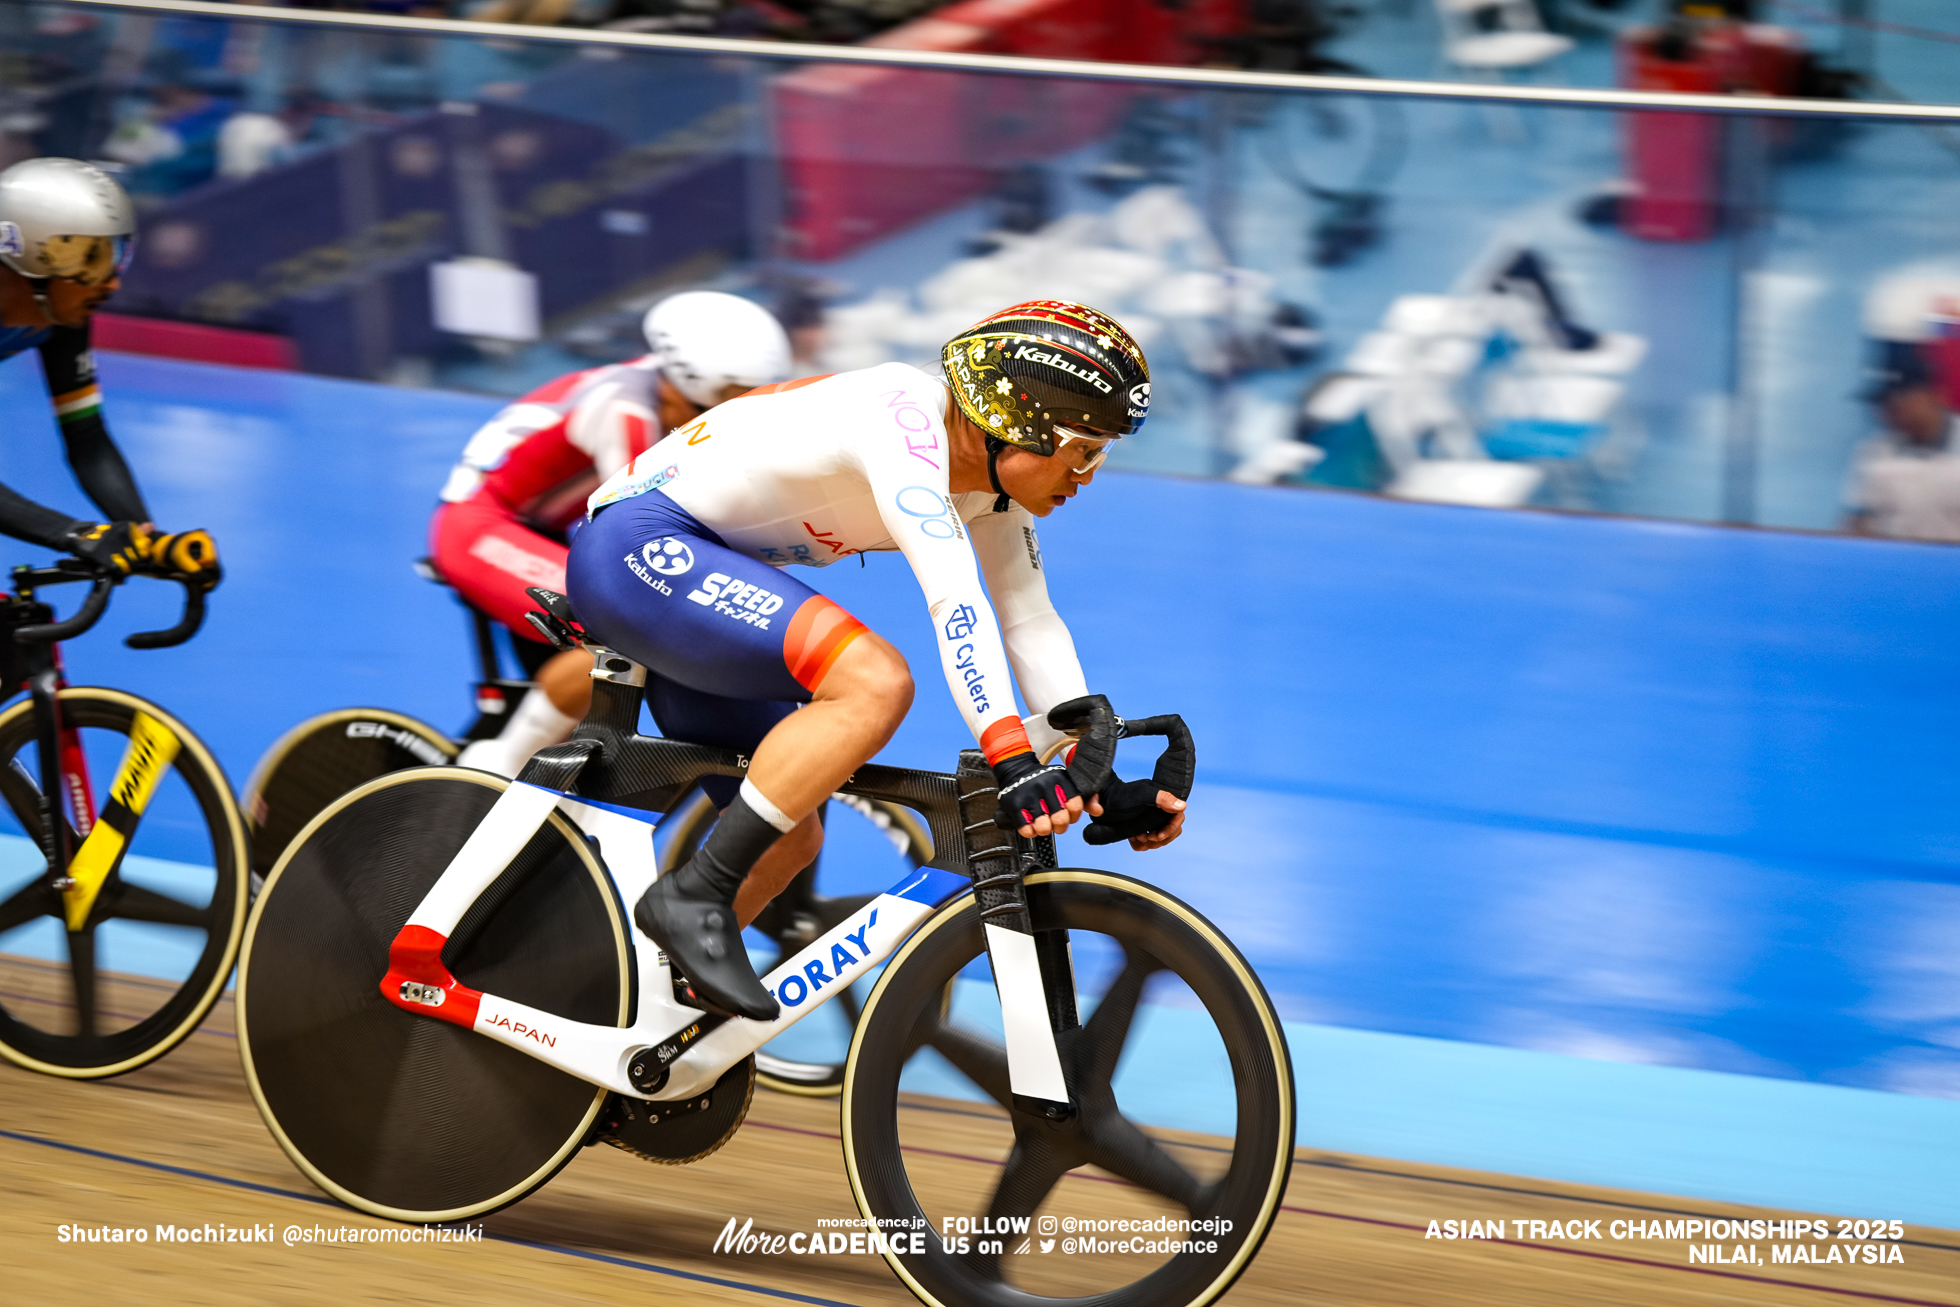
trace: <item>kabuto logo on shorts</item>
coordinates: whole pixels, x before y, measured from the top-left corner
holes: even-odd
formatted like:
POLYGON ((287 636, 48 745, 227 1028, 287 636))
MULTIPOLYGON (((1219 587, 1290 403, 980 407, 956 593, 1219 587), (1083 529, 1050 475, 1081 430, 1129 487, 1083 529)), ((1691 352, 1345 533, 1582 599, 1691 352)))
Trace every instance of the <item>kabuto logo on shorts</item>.
POLYGON ((647 543, 641 552, 647 566, 657 573, 667 576, 678 576, 687 573, 693 566, 694 558, 691 549, 683 542, 671 536, 647 543))

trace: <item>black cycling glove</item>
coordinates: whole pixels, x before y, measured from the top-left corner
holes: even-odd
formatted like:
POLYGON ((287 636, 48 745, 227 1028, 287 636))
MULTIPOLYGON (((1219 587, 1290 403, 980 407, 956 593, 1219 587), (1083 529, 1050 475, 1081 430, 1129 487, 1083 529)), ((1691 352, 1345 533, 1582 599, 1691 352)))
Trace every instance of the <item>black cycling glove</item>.
POLYGON ((70 553, 121 575, 145 574, 185 581, 206 590, 215 587, 223 576, 215 545, 208 532, 200 530, 160 535, 144 523, 120 522, 86 525, 70 531, 63 541, 70 553))
POLYGON ((1080 797, 1066 767, 1059 763, 1042 764, 1033 751, 1009 755, 992 766, 999 794, 999 805, 994 819, 997 826, 1012 831, 1031 824, 1040 817, 1064 811, 1070 799, 1080 797))
POLYGON ((1167 788, 1155 779, 1123 782, 1113 775, 1099 797, 1103 812, 1083 833, 1084 841, 1091 845, 1105 845, 1160 831, 1170 824, 1177 814, 1160 808, 1156 803, 1159 792, 1167 788))
POLYGON ((63 547, 76 556, 108 570, 126 576, 145 569, 149 557, 152 538, 149 528, 140 523, 118 522, 86 525, 70 530, 64 538, 63 547))

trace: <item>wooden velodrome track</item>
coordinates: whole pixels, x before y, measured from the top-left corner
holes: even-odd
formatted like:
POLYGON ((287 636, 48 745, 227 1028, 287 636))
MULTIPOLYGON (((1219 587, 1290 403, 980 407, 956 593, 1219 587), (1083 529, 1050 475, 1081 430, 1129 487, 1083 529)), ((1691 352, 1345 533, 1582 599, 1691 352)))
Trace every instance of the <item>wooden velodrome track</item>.
MULTIPOLYGON (((589 1149, 533 1197, 488 1219, 481 1242, 437 1245, 158 1244, 60 1243, 57 1226, 259 1226, 386 1227, 326 1200, 290 1165, 261 1124, 241 1075, 228 998, 184 1045, 151 1067, 112 1081, 81 1083, 45 1078, 0 1062, 0 1250, 0 1299, 14 1304, 547 1303, 571 1302, 912 1304, 913 1300, 878 1257, 845 1253, 821 1258, 717 1255, 710 1250, 729 1216, 783 1233, 856 1214, 841 1162, 836 1102, 758 1092, 747 1124, 719 1154, 689 1168, 656 1167, 604 1146, 589 1149)), ((1448 1242, 1423 1238, 1430 1219, 1548 1220, 1789 1215, 1660 1196, 1603 1190, 1299 1149, 1283 1212, 1257 1261, 1223 1301, 1235 1304, 1698 1304, 1905 1303, 1960 1307, 1960 1232, 1908 1228, 1901 1265, 1690 1267, 1685 1242, 1448 1242)), ((918 1164, 932 1167, 931 1183, 969 1190, 980 1206, 1003 1154, 998 1116, 972 1104, 919 1101, 918 1164)), ((1139 1192, 1104 1175, 1078 1172, 1065 1179, 1047 1210, 1087 1217, 1148 1212, 1139 1192)), ((57 995, 49 968, 0 958, 0 984, 16 1002, 57 995)), ((1094 1290, 1093 1265, 1076 1258, 1063 1263, 1077 1293, 1094 1290)))

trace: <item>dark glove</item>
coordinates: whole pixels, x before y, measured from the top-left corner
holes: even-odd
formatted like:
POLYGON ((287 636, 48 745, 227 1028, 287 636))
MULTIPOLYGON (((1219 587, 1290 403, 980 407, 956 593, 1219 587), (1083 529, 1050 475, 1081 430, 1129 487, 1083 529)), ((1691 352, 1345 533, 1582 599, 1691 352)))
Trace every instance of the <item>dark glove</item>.
POLYGON ((1161 831, 1178 815, 1157 806, 1157 795, 1165 788, 1154 779, 1126 782, 1118 780, 1113 776, 1100 795, 1103 814, 1084 830, 1084 841, 1091 845, 1106 845, 1161 831))
POLYGON ((215 588, 222 578, 222 571, 214 541, 204 529, 151 537, 147 570, 170 578, 184 581, 207 591, 215 588))
POLYGON ((120 522, 88 525, 70 531, 64 539, 64 547, 76 556, 117 574, 126 576, 143 569, 149 558, 153 537, 149 528, 141 523, 120 522))
POLYGON ((122 575, 144 574, 185 581, 207 591, 216 586, 223 576, 214 542, 205 530, 160 535, 146 524, 124 522, 89 525, 70 532, 66 538, 67 549, 77 556, 122 575))
POLYGON ((992 765, 999 795, 999 805, 994 819, 997 826, 1012 831, 1031 824, 1042 815, 1051 815, 1065 810, 1069 799, 1080 797, 1064 766, 1058 763, 1042 764, 1032 751, 1011 755, 992 765))

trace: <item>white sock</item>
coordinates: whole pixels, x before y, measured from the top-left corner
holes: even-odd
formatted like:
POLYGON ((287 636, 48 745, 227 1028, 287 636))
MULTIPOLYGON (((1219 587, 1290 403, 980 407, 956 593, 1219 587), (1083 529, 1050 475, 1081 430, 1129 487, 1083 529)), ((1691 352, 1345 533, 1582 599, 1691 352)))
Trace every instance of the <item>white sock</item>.
POLYGON ((579 721, 559 711, 542 691, 534 690, 526 694, 499 736, 493 739, 473 742, 464 749, 457 759, 457 765, 475 768, 514 778, 537 750, 569 740, 579 721))
POLYGON ((786 834, 794 828, 796 823, 790 819, 754 785, 753 781, 745 777, 740 787, 739 794, 753 811, 779 832, 786 834))

